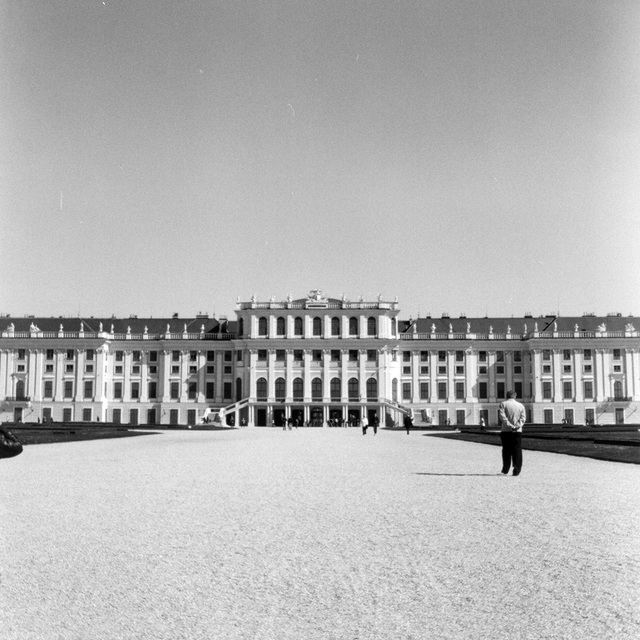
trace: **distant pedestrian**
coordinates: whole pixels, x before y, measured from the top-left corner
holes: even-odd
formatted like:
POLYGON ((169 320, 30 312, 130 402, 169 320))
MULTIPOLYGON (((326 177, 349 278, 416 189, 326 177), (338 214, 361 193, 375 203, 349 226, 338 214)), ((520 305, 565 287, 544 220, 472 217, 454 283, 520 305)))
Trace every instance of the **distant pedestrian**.
POLYGON ((522 463, 522 432, 523 426, 526 420, 526 411, 524 406, 516 400, 516 393, 510 390, 507 394, 507 400, 499 405, 499 417, 501 425, 502 461, 503 459, 502 474, 508 474, 511 467, 513 464, 513 475, 517 476, 521 473, 522 463))
POLYGON ((412 426, 412 419, 407 413, 404 418, 404 426, 406 430, 407 435, 409 435, 411 426, 412 426))
POLYGON ((376 416, 373 421, 373 427, 374 435, 377 435, 377 431, 379 424, 379 420, 377 416, 376 416))
POLYGON ((361 423, 363 435, 366 435, 368 427, 368 419, 365 417, 363 417, 361 423))
POLYGON ((480 428, 483 432, 485 429, 485 421, 483 417, 480 420, 480 428))

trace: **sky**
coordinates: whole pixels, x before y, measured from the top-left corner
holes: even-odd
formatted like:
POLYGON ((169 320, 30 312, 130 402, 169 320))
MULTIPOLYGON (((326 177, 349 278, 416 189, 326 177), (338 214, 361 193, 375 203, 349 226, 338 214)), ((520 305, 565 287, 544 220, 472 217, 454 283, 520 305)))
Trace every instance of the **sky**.
POLYGON ((640 3, 635 0, 349 0, 244 1, 214 0, 0 0, 0 313, 13 315, 188 316, 202 311, 232 317, 236 300, 301 297, 318 288, 330 297, 398 299, 402 317, 444 313, 483 316, 606 313, 640 314, 640 3))

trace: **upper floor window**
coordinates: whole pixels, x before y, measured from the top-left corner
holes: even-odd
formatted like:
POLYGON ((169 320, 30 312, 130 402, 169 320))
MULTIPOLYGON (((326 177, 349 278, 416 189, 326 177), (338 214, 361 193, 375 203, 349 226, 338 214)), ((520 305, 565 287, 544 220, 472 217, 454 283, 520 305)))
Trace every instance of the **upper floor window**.
POLYGON ((620 360, 621 358, 621 350, 619 349, 613 349, 613 359, 616 360, 620 360))
POLYGON ((66 359, 71 360, 75 359, 74 358, 75 353, 73 349, 67 349, 66 352, 66 359))
POLYGON ((592 358, 592 350, 590 349, 584 349, 583 354, 584 361, 585 360, 591 360, 592 358))
POLYGON ((238 328, 238 336, 241 337, 243 336, 244 330, 244 319, 242 318, 239 319, 238 328))
POLYGON ((258 335, 261 336, 266 336, 267 334, 267 328, 268 326, 266 317, 260 317, 258 320, 258 335))
POLYGON ((258 400, 267 400, 267 380, 264 378, 259 378, 256 382, 256 396, 258 400))
POLYGON ((302 378, 295 378, 293 381, 293 399, 298 401, 303 400, 304 396, 304 384, 302 378))
POLYGON ((54 358, 54 350, 52 349, 47 349, 46 352, 46 359, 49 360, 53 360, 54 358))
POLYGON ((334 316, 331 320, 331 335, 334 336, 340 336, 341 331, 340 322, 340 318, 334 316))
POLYGON ((369 317, 367 321, 367 333, 369 336, 373 336, 377 335, 377 319, 374 317, 369 317))
POLYGON ((563 352, 563 360, 571 360, 571 350, 569 349, 564 349, 563 352))
POLYGON ((358 318, 354 317, 353 317, 349 319, 349 335, 353 336, 355 335, 359 335, 359 327, 358 318))
POLYGON ((172 361, 175 362, 181 361, 180 360, 180 351, 176 350, 172 351, 172 361))
POLYGON ((294 334, 297 336, 301 336, 303 333, 303 322, 301 317, 296 317, 294 320, 294 334))
POLYGON ((276 323, 276 332, 278 336, 285 336, 286 332, 286 327, 285 318, 283 317, 278 317, 276 323))
POLYGON ((499 362, 504 362, 504 351, 496 351, 496 361, 499 362))
POLYGON ((18 349, 18 352, 17 359, 22 360, 24 360, 26 356, 26 349, 18 349))
POLYGON ((455 352, 455 356, 456 362, 463 362, 464 360, 464 352, 460 350, 459 350, 455 352))
POLYGON ((438 351, 438 360, 441 362, 446 362, 447 356, 446 351, 438 351))
POLYGON ((521 362, 522 360, 522 352, 520 351, 514 351, 513 354, 513 358, 514 362, 521 362))
POLYGON ((322 319, 318 317, 314 317, 316 318, 313 318, 313 335, 316 336, 322 336, 322 319))
POLYGON ((544 361, 550 361, 551 359, 551 350, 547 349, 544 349, 543 352, 542 356, 544 361))

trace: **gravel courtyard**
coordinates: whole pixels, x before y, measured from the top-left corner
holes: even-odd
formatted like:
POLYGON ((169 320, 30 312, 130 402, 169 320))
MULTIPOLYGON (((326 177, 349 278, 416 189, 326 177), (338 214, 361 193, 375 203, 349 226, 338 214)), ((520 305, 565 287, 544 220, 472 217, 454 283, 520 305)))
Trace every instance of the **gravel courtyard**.
POLYGON ((640 467, 526 450, 521 477, 501 476, 500 448, 385 430, 363 437, 358 429, 306 429, 292 430, 248 428, 226 432, 173 432, 123 439, 29 446, 17 459, 0 461, 0 635, 4 640, 57 639, 233 640, 238 639, 385 639, 640 639, 640 467))

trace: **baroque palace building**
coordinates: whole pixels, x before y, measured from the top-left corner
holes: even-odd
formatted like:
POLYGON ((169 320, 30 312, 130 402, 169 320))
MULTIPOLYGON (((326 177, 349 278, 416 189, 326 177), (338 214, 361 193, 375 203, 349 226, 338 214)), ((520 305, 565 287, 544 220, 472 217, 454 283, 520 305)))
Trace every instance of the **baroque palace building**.
POLYGON ((411 415, 416 425, 446 425, 497 424, 498 405, 513 388, 526 407, 529 423, 615 424, 640 422, 640 338, 633 317, 584 315, 580 317, 532 316, 501 318, 432 317, 400 320, 398 301, 326 298, 319 289, 300 299, 237 302, 235 322, 200 314, 188 319, 90 318, 5 318, 0 341, 0 421, 110 422, 137 425, 193 425, 207 422, 264 426, 281 425, 284 419, 317 426, 365 418, 388 425, 401 423, 405 415, 411 415))

